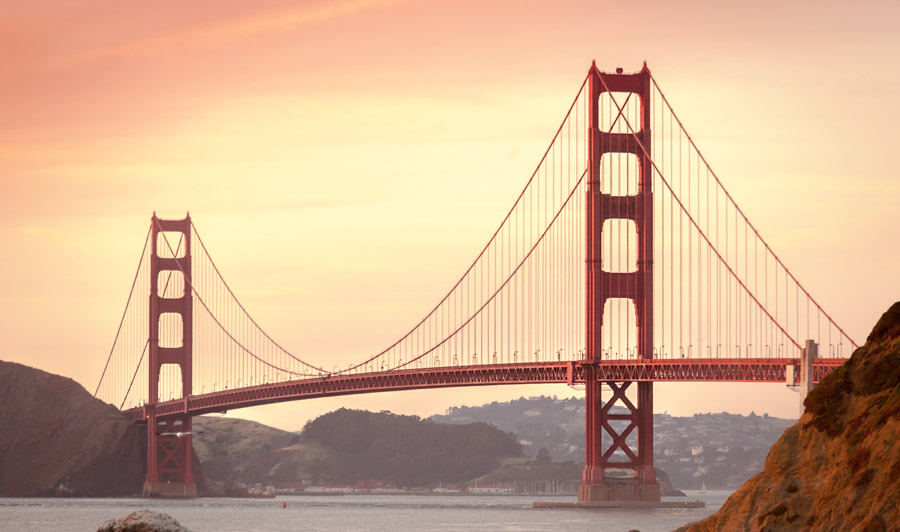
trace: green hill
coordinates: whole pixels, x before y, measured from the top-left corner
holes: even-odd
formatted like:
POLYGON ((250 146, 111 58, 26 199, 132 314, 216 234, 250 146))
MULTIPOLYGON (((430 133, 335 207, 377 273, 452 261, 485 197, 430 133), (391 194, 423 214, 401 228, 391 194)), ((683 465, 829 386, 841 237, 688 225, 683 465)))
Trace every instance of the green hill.
POLYGON ((195 446, 211 481, 223 482, 230 478, 246 483, 292 483, 304 481, 326 484, 353 484, 361 480, 379 480, 402 487, 416 487, 442 484, 459 484, 486 474, 498 468, 504 459, 523 456, 521 446, 512 435, 485 423, 446 425, 410 416, 343 409, 339 409, 307 423, 300 435, 282 431, 244 420, 203 417, 195 419, 195 428, 205 431, 195 437, 195 446))

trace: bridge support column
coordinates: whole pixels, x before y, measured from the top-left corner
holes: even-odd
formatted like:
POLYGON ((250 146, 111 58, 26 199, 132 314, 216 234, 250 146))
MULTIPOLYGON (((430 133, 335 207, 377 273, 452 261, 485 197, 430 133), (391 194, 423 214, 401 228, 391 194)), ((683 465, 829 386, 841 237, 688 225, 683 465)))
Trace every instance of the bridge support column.
POLYGON ((808 394, 814 387, 813 365, 818 354, 818 345, 814 340, 808 339, 806 343, 805 347, 801 349, 800 370, 800 388, 799 386, 800 398, 799 402, 801 413, 802 416, 803 410, 803 404, 805 399, 808 394))
POLYGON ((192 462, 193 458, 191 434, 192 420, 190 416, 160 421, 152 414, 148 419, 148 472, 143 491, 143 496, 156 497, 169 497, 192 498, 197 496, 197 489, 193 474, 192 462))
POLYGON ((579 487, 579 501, 587 502, 610 501, 634 501, 657 502, 661 499, 659 485, 656 480, 652 457, 652 382, 599 382, 593 370, 594 366, 585 366, 586 390, 594 390, 587 392, 586 417, 586 463, 582 483, 579 487), (602 386, 608 387, 612 392, 611 397, 604 403, 599 399, 602 386), (625 393, 635 384, 637 389, 636 401, 632 401, 625 393), (638 445, 634 449, 627 440, 636 433, 638 445), (603 440, 609 438, 609 445, 604 445, 603 440))
POLYGON ((158 419, 154 410, 159 400, 160 375, 164 365, 178 366, 181 377, 181 397, 191 396, 192 370, 192 306, 191 271, 191 222, 189 216, 182 220, 164 220, 157 218, 155 212, 152 218, 150 272, 151 280, 149 306, 149 396, 145 411, 148 435, 148 460, 147 475, 143 490, 144 496, 183 497, 197 497, 197 491, 192 469, 193 456, 191 435, 192 418, 188 415, 158 419), (176 234, 178 239, 158 238, 161 232, 176 234), (180 322, 180 338, 178 332, 180 322))
MULTIPOLYGON (((578 501, 660 501, 660 492, 653 465, 653 397, 652 382, 600 382, 597 369, 603 355, 601 344, 605 302, 613 297, 632 301, 637 327, 637 357, 646 360, 653 359, 653 212, 650 119, 650 76, 647 67, 635 74, 609 74, 599 72, 594 64, 589 73, 589 170, 586 204, 587 259, 586 264, 586 339, 587 351, 583 362, 586 386, 586 463, 578 501), (634 272, 611 272, 603 268, 601 236, 604 222, 613 219, 633 220, 637 231, 637 263, 634 272), (640 129, 632 134, 601 130, 599 123, 599 97, 604 92, 631 93, 640 97, 640 129), (601 157, 608 153, 626 153, 637 157, 639 171, 637 195, 612 195, 603 191, 601 180, 601 157), (608 387, 613 394, 604 404, 601 399, 602 386, 608 387), (635 449, 629 440, 635 434, 638 441, 635 449), (634 386, 636 393, 629 397, 627 393, 634 386), (610 440, 609 445, 603 445, 606 437, 610 440)), ((617 103, 622 106, 624 98, 617 98, 617 103)))

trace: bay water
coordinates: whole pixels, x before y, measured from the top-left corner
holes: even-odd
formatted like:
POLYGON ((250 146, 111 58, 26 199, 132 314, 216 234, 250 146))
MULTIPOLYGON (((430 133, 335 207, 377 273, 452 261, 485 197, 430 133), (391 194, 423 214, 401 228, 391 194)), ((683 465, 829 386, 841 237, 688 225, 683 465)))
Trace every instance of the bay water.
POLYGON ((533 509, 534 500, 573 501, 575 497, 531 496, 412 495, 279 496, 272 499, 203 498, 188 500, 175 500, 128 498, 0 498, 0 532, 34 531, 93 532, 106 520, 121 518, 136 510, 151 509, 169 514, 193 532, 401 532, 405 531, 482 532, 624 532, 635 529, 644 532, 668 531, 711 514, 725 502, 731 491, 688 492, 686 497, 665 500, 704 500, 707 508, 639 510, 605 509, 533 509))

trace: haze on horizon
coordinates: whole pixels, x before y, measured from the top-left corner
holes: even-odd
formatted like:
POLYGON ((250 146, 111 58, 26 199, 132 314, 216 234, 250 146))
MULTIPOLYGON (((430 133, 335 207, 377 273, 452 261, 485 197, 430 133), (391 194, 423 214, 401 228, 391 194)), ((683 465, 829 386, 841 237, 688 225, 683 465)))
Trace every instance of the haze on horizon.
MULTIPOLYGON (((0 6, 0 243, 4 252, 0 265, 0 358, 71 377, 93 392, 112 341, 152 212, 176 218, 189 211, 223 274, 255 319, 281 344, 327 366, 356 362, 390 343, 442 296, 494 230, 539 159, 594 58, 602 70, 636 70, 646 61, 695 141, 751 221, 814 297, 860 344, 884 309, 899 298, 900 161, 894 156, 900 111, 900 40, 895 27, 900 8, 894 1, 871 1, 866 8, 842 2, 761 2, 739 7, 698 2, 601 5, 595 2, 443 2, 352 0, 177 3, 51 2, 10 1, 0 6)), ((342 397, 241 410, 230 414, 297 431, 307 419, 342 406, 430 416, 452 406, 542 394, 563 396, 577 393, 564 386, 509 386, 342 397)), ((714 411, 796 416, 796 396, 779 385, 657 384, 655 408, 677 415, 714 411)))

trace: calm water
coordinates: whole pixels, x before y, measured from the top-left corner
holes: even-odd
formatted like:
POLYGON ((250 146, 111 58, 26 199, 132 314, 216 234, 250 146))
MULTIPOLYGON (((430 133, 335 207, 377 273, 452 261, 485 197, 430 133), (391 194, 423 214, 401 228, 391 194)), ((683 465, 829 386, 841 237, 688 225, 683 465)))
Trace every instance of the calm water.
MULTIPOLYGON (((122 517, 137 509, 152 509, 169 514, 193 532, 285 532, 289 531, 360 532, 436 531, 521 532, 563 531, 568 532, 625 532, 633 528, 645 532, 668 531, 711 514, 724 503, 731 491, 711 491, 704 494, 688 492, 688 500, 704 499, 708 506, 703 509, 655 510, 649 511, 619 510, 533 509, 531 505, 536 498, 532 496, 367 495, 363 496, 280 496, 275 499, 199 499, 186 501, 133 499, 36 499, 0 498, 0 532, 29 531, 93 532, 107 519, 122 517)), ((572 498, 536 497, 541 500, 572 500, 572 498)))

